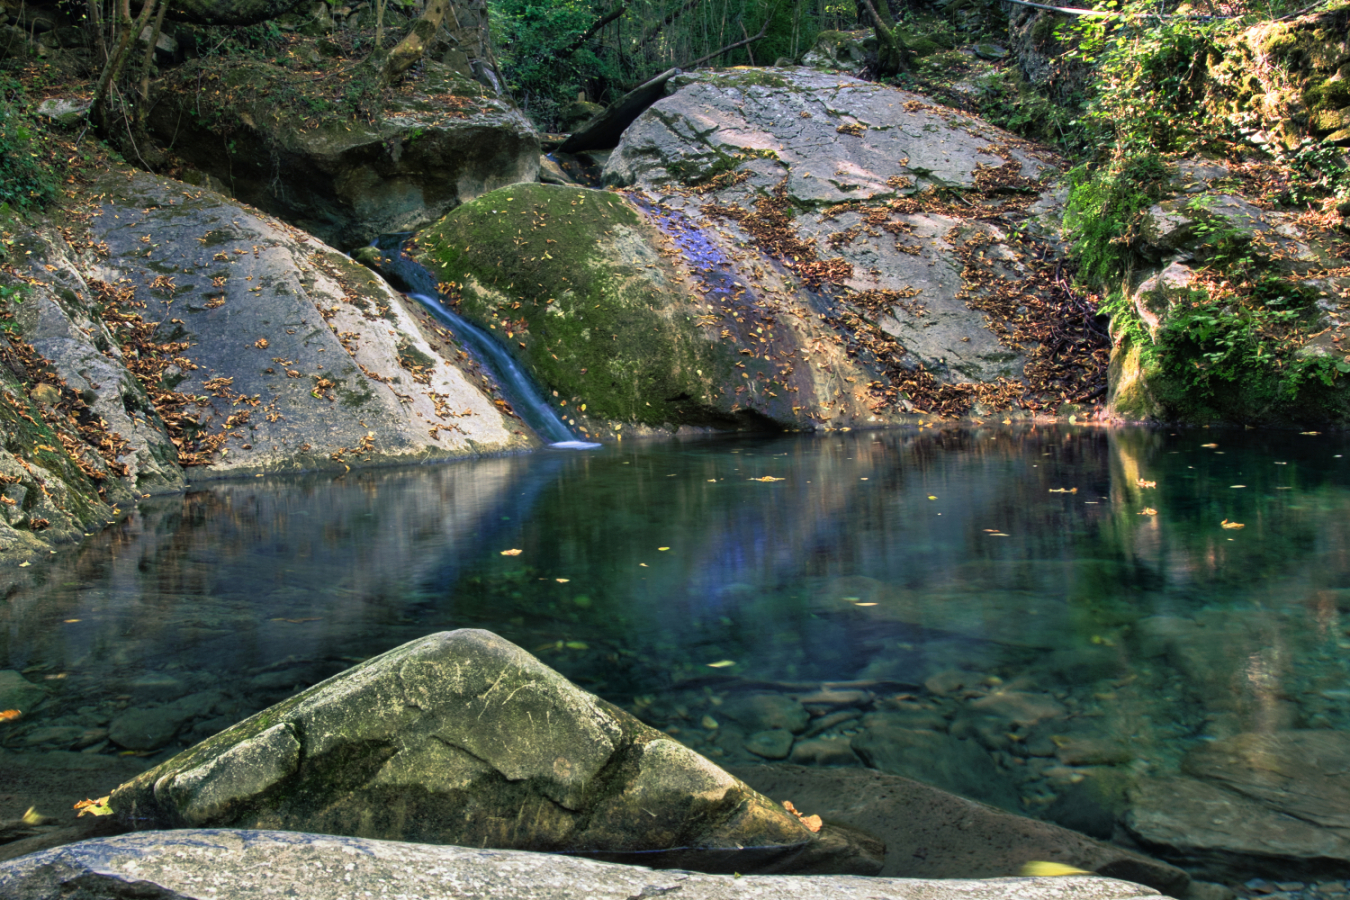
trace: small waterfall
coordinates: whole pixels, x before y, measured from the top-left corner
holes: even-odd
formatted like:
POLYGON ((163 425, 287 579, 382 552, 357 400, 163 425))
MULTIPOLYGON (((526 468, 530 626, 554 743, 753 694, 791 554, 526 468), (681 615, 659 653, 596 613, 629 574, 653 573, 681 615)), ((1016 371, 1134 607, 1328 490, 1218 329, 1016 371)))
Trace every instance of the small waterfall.
POLYGON ((410 297, 422 303, 428 311, 451 330, 492 373, 523 420, 552 447, 558 449, 598 449, 602 444, 579 441, 544 398, 542 392, 506 349, 487 332, 468 321, 441 303, 432 274, 400 251, 407 235, 393 235, 374 243, 381 252, 383 273, 410 297))

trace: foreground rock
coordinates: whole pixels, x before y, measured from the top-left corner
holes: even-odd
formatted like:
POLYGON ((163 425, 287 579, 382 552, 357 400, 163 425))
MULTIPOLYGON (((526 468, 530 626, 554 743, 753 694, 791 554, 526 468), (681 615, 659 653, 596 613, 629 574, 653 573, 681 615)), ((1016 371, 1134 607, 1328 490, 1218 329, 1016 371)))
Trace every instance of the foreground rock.
POLYGON ((841 877, 723 876, 664 871, 528 852, 433 846, 285 832, 192 830, 153 834, 135 834, 84 842, 0 865, 0 899, 37 900, 74 893, 88 900, 152 895, 165 900, 276 896, 330 900, 376 896, 413 896, 430 900, 493 900, 504 897, 531 900, 623 900, 675 893, 683 900, 773 900, 798 897, 831 900, 1137 900, 1158 895, 1138 885, 1101 878, 1014 878, 983 881, 919 881, 841 877))
POLYGON ((816 812, 829 821, 850 825, 880 837, 887 847, 881 876, 930 879, 993 878, 1014 874, 1031 860, 1054 861, 1107 876, 1145 884, 1173 896, 1184 896, 1191 881, 1186 871, 1043 821, 1011 814, 910 779, 861 769, 776 765, 734 768, 733 773, 766 794, 816 812))
POLYGON ((1056 172, 1054 157, 985 123, 889 87, 803 69, 758 69, 670 76, 661 98, 629 126, 604 168, 604 182, 627 193, 628 204, 572 188, 509 189, 479 198, 418 237, 422 260, 436 269, 465 314, 498 332, 544 384, 600 434, 613 422, 654 426, 767 424, 788 428, 848 427, 897 421, 906 414, 985 412, 1001 409, 1057 410, 1064 401, 1092 401, 1104 390, 1105 342, 1090 326, 1090 309, 1053 282, 1043 249, 1011 231, 1059 208, 1049 182, 1056 172))
POLYGON ((120 820, 135 827, 197 827, 274 828, 433 843, 604 854, 658 851, 667 864, 747 871, 813 850, 818 841, 797 818, 688 749, 578 688, 517 647, 487 631, 463 630, 431 635, 376 657, 226 730, 117 789, 111 802, 120 820))
POLYGON ((1235 881, 1296 871, 1309 879, 1350 878, 1350 816, 1345 772, 1350 765, 1350 732, 1323 730, 1241 734, 1191 749, 1182 763, 1187 776, 1141 780, 1125 821, 1131 833, 1152 850, 1209 877, 1235 881))

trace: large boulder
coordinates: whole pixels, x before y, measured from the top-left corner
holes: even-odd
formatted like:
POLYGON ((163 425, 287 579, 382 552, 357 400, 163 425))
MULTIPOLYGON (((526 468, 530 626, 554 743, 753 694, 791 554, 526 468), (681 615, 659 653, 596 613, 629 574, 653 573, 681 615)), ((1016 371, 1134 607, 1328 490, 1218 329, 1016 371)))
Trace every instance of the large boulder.
POLYGON ((745 871, 811 850, 817 839, 798 819, 689 749, 575 686, 516 646, 488 632, 467 629, 428 636, 380 655, 227 729, 115 790, 111 804, 122 821, 140 828, 216 827, 285 829, 397 840, 608 855, 642 853, 643 860, 745 871))
POLYGON ((550 185, 519 185, 499 190, 460 207, 417 237, 418 258, 437 275, 461 314, 495 334, 561 402, 559 410, 593 434, 612 421, 650 425, 753 425, 767 417, 784 423, 796 419, 792 407, 800 403, 773 363, 738 353, 738 342, 722 340, 710 333, 697 296, 661 250, 661 234, 639 210, 618 194, 550 185))
MULTIPOLYGON (((489 89, 446 64, 424 59, 418 75, 387 95, 371 94, 363 103, 379 104, 379 116, 350 114, 312 75, 257 60, 190 62, 159 79, 150 124, 152 131, 186 164, 224 184, 230 193, 345 249, 365 244, 381 234, 413 230, 432 222, 462 202, 504 185, 537 179, 540 140, 525 116, 489 89)), ((310 65, 340 81, 347 76, 313 47, 310 65)), ((373 72, 358 74, 346 87, 351 99, 372 91, 373 72)))
MULTIPOLYGON (((191 403, 170 409, 139 387, 127 409, 173 416, 182 427, 175 442, 185 464, 205 465, 212 473, 277 471, 401 460, 459 457, 529 445, 520 424, 506 416, 469 378, 446 334, 427 322, 420 308, 344 255, 298 231, 207 190, 184 190, 182 183, 139 173, 116 174, 104 180, 88 229, 97 254, 88 262, 90 287, 83 304, 99 309, 108 323, 110 352, 117 348, 156 393, 171 389, 191 403)), ((110 380, 97 389, 88 370, 72 364, 65 377, 79 389, 110 390, 118 383, 110 380)))
POLYGON ((572 409, 596 410, 595 430, 614 418, 645 425, 770 423, 783 428, 852 427, 897 421, 906 414, 985 412, 1008 408, 1057 409, 1062 402, 1093 400, 1103 391, 1106 343, 1090 321, 1091 308, 1054 280, 1054 260, 1031 236, 1057 209, 1054 156, 978 120, 886 86, 804 69, 757 69, 672 76, 664 81, 667 92, 629 126, 605 167, 604 180, 628 196, 628 204, 579 191, 506 189, 459 210, 418 237, 423 261, 435 266, 469 315, 496 326, 541 381, 572 409), (573 282, 572 261, 581 260, 581 287, 573 282))
POLYGON ((1032 878, 937 881, 819 877, 712 875, 651 869, 529 852, 411 844, 322 835, 259 831, 190 830, 164 833, 127 835, 84 842, 28 856, 0 866, 0 899, 35 900, 72 895, 89 900, 149 896, 171 900, 280 895, 306 900, 384 896, 414 896, 428 900, 622 900, 671 894, 686 900, 773 900, 800 897, 827 900, 1141 900, 1158 896, 1147 887, 1103 878, 1032 878))

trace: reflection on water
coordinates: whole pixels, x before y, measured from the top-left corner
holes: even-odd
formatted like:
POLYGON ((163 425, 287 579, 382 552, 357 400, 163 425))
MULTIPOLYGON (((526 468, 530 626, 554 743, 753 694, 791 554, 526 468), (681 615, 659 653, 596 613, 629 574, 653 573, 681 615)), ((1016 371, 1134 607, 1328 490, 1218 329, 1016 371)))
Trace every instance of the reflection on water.
POLYGON ((1339 437, 1190 431, 972 428, 611 446, 591 454, 544 454, 412 470, 218 484, 182 497, 149 501, 131 521, 24 575, 0 608, 0 670, 21 671, 47 698, 0 728, 0 745, 11 749, 166 755, 359 660, 429 632, 467 626, 488 628, 526 647, 573 679, 724 762, 770 759, 873 765, 927 778, 1005 806, 1107 834, 1124 801, 1083 801, 1079 785, 1108 771, 1129 780, 1174 772, 1187 748, 1245 731, 1350 728, 1343 611, 1350 608, 1350 484, 1339 437), (762 696, 776 693, 807 710, 811 725, 777 728, 762 696))

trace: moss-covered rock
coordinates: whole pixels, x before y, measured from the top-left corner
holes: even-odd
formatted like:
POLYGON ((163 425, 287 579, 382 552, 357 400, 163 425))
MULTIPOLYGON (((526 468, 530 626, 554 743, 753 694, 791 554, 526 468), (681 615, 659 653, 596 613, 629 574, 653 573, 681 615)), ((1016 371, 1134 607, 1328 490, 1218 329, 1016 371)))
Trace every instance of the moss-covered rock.
POLYGON ((332 79, 351 78, 333 86, 267 61, 244 59, 230 61, 191 61, 158 81, 150 129, 190 166, 223 181, 233 196, 282 217, 339 248, 364 245, 380 234, 414 230, 431 222, 464 201, 503 185, 536 180, 539 164, 539 136, 520 111, 447 65, 425 59, 416 78, 385 96, 380 93, 374 71, 355 67, 356 77, 345 76, 331 61, 332 79), (378 115, 360 111, 371 104, 379 105, 378 115))
POLYGON ((463 205, 417 237, 418 256, 449 290, 461 313, 498 337, 554 396, 563 415, 653 426, 707 425, 727 427, 763 416, 792 422, 788 400, 758 392, 752 397, 738 396, 734 387, 742 381, 765 381, 765 392, 773 392, 777 372, 763 361, 745 357, 700 322, 690 288, 658 249, 661 237, 621 194, 537 183, 502 189, 463 205))
POLYGON ((669 862, 697 865, 728 851, 756 848, 735 858, 739 870, 798 851, 815 840, 797 818, 692 751, 577 687, 518 647, 488 632, 468 629, 426 636, 361 664, 226 730, 118 788, 110 802, 120 819, 137 827, 200 827, 271 828, 464 846, 607 853, 679 849, 669 862))

